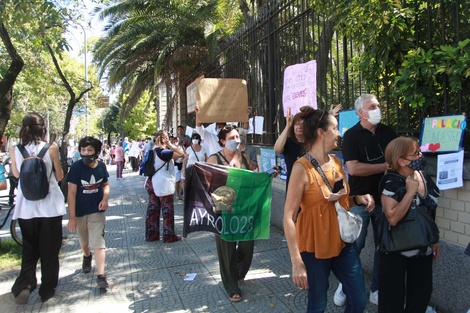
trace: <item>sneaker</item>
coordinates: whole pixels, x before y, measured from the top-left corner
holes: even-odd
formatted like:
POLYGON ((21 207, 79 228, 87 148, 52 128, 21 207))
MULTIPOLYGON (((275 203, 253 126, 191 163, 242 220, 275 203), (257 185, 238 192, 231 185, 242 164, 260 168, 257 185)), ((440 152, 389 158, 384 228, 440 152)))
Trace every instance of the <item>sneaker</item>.
POLYGON ((342 289, 342 285, 341 282, 338 286, 337 290, 335 291, 333 300, 335 305, 338 306, 344 306, 346 301, 346 295, 343 293, 342 289))
POLYGON ((89 257, 83 256, 82 267, 82 269, 84 273, 89 273, 91 270, 92 264, 91 266, 92 260, 92 254, 90 253, 89 257))
MULTIPOLYGON (((425 313, 436 313, 436 311, 433 307, 429 306, 428 305, 425 313)), ((470 310, 469 311, 470 313, 470 310)))
POLYGON ((378 294, 378 290, 374 292, 371 291, 370 294, 369 301, 373 304, 378 305, 379 298, 378 294))
POLYGON ((30 289, 28 288, 24 288, 15 298, 15 303, 18 304, 27 304, 29 299, 30 291, 30 289))
POLYGON ((109 285, 108 283, 105 275, 98 275, 97 278, 97 284, 100 289, 107 289, 105 288, 109 287, 109 285))

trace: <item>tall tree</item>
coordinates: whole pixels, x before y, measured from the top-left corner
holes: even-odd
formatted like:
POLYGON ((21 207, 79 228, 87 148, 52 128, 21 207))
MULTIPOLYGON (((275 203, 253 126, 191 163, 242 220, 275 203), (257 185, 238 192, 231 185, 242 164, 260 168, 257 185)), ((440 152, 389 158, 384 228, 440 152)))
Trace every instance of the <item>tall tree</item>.
POLYGON ((0 145, 6 127, 11 116, 12 104, 13 88, 17 78, 21 71, 24 65, 24 61, 18 53, 12 43, 8 32, 3 23, 3 19, 0 19, 0 36, 5 47, 11 59, 11 63, 6 73, 0 82, 0 145))

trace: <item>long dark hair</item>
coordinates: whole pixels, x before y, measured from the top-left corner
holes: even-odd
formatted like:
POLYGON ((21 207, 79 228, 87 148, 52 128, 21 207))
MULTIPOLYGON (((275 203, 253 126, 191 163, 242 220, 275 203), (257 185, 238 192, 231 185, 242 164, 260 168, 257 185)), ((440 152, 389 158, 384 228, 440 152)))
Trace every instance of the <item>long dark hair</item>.
POLYGON ((303 120, 303 131, 305 147, 308 151, 318 138, 317 130, 320 128, 326 131, 329 125, 329 120, 330 112, 320 110, 316 110, 312 107, 308 107, 300 113, 303 120))
POLYGON ((23 145, 26 145, 30 143, 34 143, 36 144, 44 140, 47 131, 44 120, 38 113, 32 112, 26 114, 23 119, 22 124, 19 135, 23 145))

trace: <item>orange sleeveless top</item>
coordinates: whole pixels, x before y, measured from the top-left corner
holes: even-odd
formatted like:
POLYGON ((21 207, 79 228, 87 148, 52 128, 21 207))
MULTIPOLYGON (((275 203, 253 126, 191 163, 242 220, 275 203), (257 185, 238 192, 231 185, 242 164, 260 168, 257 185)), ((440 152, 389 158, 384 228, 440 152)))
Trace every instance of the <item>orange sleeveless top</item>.
MULTIPOLYGON (((340 237, 337 215, 334 202, 325 200, 325 196, 329 196, 330 192, 322 177, 309 161, 305 157, 301 157, 295 162, 302 164, 307 172, 310 184, 308 188, 304 193, 300 204, 301 210, 296 223, 296 235, 298 247, 300 252, 308 252, 315 253, 315 257, 321 259, 326 259, 338 256, 345 244, 340 237)), ((349 205, 348 196, 350 191, 346 175, 343 169, 341 159, 330 155, 330 159, 337 173, 342 175, 348 193, 339 199, 343 207, 349 211, 349 205)), ((334 170, 330 169, 324 173, 332 186, 334 185, 334 170)))

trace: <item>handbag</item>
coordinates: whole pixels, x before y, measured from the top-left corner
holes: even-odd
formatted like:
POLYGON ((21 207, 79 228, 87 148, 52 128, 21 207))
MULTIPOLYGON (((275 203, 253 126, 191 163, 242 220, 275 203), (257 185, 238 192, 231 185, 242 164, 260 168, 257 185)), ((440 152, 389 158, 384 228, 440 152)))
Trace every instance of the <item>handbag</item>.
MULTIPOLYGON (((350 212, 345 209, 339 202, 340 201, 335 201, 335 206, 337 214, 339 228, 340 234, 341 239, 346 243, 353 243, 358 238, 362 228, 362 219, 360 216, 350 212)), ((308 153, 305 156, 311 163, 318 172, 331 192, 332 192, 332 188, 321 167, 316 159, 311 157, 308 153)))
POLYGON ((385 252, 399 252, 417 249, 438 243, 439 239, 439 230, 434 220, 429 216, 427 206, 418 206, 418 194, 416 194, 412 201, 410 208, 405 216, 395 226, 391 226, 384 213, 376 219, 376 226, 375 228, 378 245, 378 250, 385 252))

